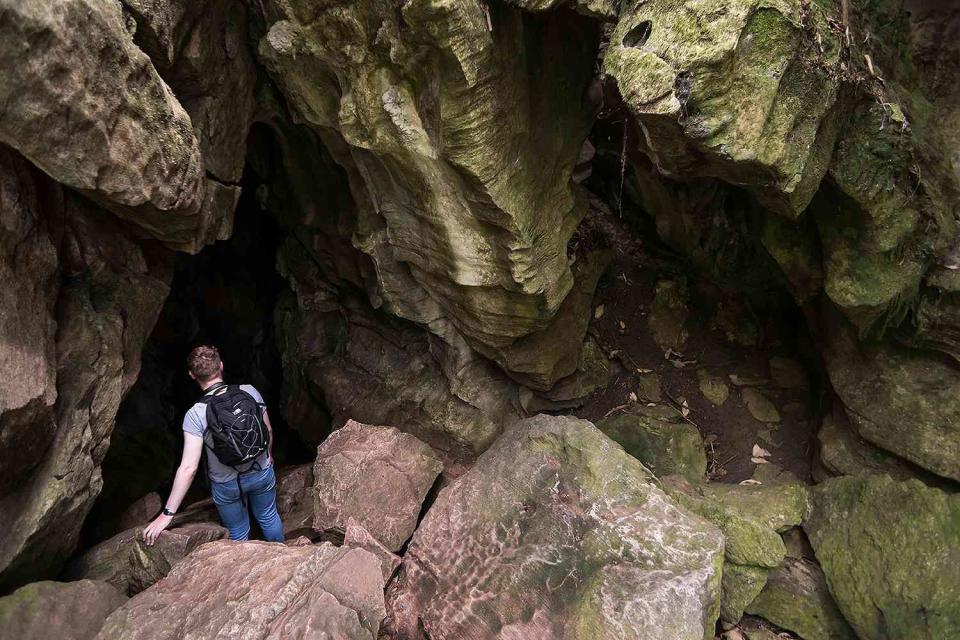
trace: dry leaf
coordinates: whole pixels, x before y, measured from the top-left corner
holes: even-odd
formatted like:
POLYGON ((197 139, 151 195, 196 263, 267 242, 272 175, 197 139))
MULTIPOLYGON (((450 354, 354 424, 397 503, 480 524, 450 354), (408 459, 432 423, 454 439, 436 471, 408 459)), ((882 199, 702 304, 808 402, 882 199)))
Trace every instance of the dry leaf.
POLYGON ((628 400, 631 402, 636 402, 638 401, 638 397, 636 393, 632 392, 630 392, 628 396, 628 400))
POLYGON ((751 462, 755 463, 756 464, 769 464, 769 462, 767 459, 759 457, 751 457, 751 462))
POLYGON ((604 313, 604 305, 600 305, 598 306, 597 306, 594 313, 594 317, 595 319, 599 319, 603 317, 604 313))
POLYGON ((758 444, 753 444, 752 455, 754 457, 770 457, 771 453, 767 450, 759 446, 758 444))
POLYGON ((622 320, 618 323, 621 330, 622 330, 626 328, 626 325, 622 320))
POLYGON ((762 485, 762 482, 758 480, 754 479, 750 478, 752 479, 747 479, 740 482, 739 485, 748 486, 762 485))
POLYGON ((652 369, 642 368, 638 368, 636 373, 643 374, 648 374, 653 372, 653 370, 652 369))

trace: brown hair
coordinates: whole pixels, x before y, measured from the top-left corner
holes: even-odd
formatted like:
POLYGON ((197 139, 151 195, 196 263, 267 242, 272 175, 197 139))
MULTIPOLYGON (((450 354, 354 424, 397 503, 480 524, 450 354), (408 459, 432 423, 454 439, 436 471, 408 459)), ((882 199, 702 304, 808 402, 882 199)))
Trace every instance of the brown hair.
POLYGON ((212 346, 203 345, 195 348, 191 351, 187 359, 187 365, 189 371, 198 382, 206 382, 218 374, 222 363, 218 350, 212 346))

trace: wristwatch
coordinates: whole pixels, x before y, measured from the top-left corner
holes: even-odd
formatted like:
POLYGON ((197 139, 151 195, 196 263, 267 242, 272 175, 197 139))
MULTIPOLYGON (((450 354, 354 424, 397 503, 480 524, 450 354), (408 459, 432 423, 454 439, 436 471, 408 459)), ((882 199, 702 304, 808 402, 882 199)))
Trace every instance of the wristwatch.
POLYGON ((168 516, 173 516, 175 513, 164 507, 162 511, 162 514, 168 516))

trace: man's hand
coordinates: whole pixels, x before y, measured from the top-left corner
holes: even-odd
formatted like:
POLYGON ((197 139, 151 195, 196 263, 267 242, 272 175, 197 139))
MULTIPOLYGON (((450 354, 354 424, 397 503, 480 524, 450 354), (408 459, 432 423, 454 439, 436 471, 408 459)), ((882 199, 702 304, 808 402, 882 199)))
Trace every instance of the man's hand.
POLYGON ((143 538, 148 546, 152 546, 159 536, 161 532, 167 528, 174 517, 161 514, 143 530, 143 538))

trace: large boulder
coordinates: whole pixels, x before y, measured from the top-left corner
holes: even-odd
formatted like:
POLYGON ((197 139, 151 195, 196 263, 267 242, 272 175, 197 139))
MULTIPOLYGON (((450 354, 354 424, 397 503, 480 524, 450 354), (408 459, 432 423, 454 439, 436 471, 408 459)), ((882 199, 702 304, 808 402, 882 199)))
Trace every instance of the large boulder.
POLYGON ((413 533, 425 498, 444 465, 428 446, 413 436, 391 427, 378 427, 350 421, 335 432, 318 448, 314 468, 314 529, 321 532, 332 529, 344 531, 351 518, 392 551, 398 551, 413 533))
POLYGON ((374 555, 361 549, 335 547, 327 543, 316 546, 288 546, 276 543, 219 541, 204 545, 177 565, 166 578, 133 598, 109 617, 98 635, 98 640, 184 640, 188 638, 246 638, 260 640, 279 637, 295 639, 324 638, 341 638, 345 640, 374 640, 385 614, 380 563, 374 555))
POLYGON ((217 525, 200 523, 187 525, 162 532, 153 546, 148 546, 143 539, 143 528, 139 527, 125 531, 97 545, 69 563, 64 573, 71 579, 85 578, 104 581, 130 596, 137 594, 167 575, 173 566, 202 544, 227 537, 227 530, 217 525))
POLYGON ((896 481, 887 476, 833 478, 815 487, 812 513, 804 525, 831 592, 845 618, 862 640, 936 640, 960 636, 960 496, 927 487, 918 480, 896 481))
POLYGON ((398 581, 391 593, 392 631, 398 638, 450 637, 491 638, 540 637, 598 638, 608 637, 667 640, 712 638, 718 612, 723 542, 718 529, 676 506, 658 487, 647 470, 586 420, 540 415, 514 424, 464 475, 442 490, 409 544, 398 581))
POLYGON ((729 183, 746 186, 766 207, 793 219, 808 205, 827 169, 840 121, 834 108, 839 96, 840 46, 827 21, 832 17, 821 4, 806 4, 798 0, 734 0, 692 4, 682 0, 655 0, 624 2, 604 58, 604 71, 613 78, 626 104, 643 131, 642 149, 662 173, 672 176, 720 178, 729 183))
POLYGON ((73 582, 60 582, 46 581, 31 583, 0 599, 0 629, 5 637, 21 640, 41 640, 51 638, 62 640, 91 640, 96 636, 108 615, 126 602, 128 598, 108 583, 92 580, 81 580, 73 582))
POLYGON ((6 105, 0 118, 0 141, 9 144, 58 181, 88 195, 159 239, 188 248, 197 248, 220 234, 220 221, 211 219, 204 201, 217 199, 207 188, 201 152, 188 115, 148 58, 134 43, 118 2, 107 0, 70 0, 52 4, 36 0, 7 0, 0 4, 0 24, 3 28, 0 63, 7 71, 0 80, 0 102, 6 105))

